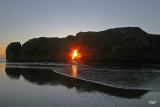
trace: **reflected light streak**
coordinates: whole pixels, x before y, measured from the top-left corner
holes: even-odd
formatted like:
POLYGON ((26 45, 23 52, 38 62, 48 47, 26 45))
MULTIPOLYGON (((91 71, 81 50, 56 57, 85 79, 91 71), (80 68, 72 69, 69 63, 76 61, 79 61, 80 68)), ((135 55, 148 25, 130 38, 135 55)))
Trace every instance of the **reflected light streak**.
POLYGON ((77 77, 77 65, 72 65, 72 77, 77 77))
POLYGON ((0 74, 4 74, 3 75, 5 74, 4 70, 5 72, 5 63, 1 62, 0 63, 0 74))

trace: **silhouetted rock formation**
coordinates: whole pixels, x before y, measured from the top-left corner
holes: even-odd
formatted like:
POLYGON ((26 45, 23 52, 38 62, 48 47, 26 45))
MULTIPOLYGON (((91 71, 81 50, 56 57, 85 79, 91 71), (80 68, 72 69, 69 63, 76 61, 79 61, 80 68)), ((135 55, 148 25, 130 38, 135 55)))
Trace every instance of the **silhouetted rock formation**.
POLYGON ((21 46, 20 42, 13 42, 9 44, 6 49, 6 57, 8 61, 12 61, 17 60, 17 57, 20 51, 21 47, 21 46))
POLYGON ((70 61, 72 56, 71 55, 73 49, 78 49, 80 54, 82 55, 82 56, 79 62, 85 63, 88 62, 114 62, 135 63, 139 62, 146 63, 155 63, 160 62, 160 35, 157 35, 149 34, 144 31, 138 27, 126 27, 122 28, 118 28, 97 32, 79 32, 76 36, 72 36, 70 35, 65 38, 44 38, 44 37, 32 39, 23 44, 20 50, 20 52, 18 46, 17 48, 13 50, 8 47, 10 47, 16 43, 13 43, 9 44, 6 51, 6 55, 7 61, 61 61, 70 61), (15 53, 15 50, 18 50, 18 54, 13 55, 9 53, 15 53))

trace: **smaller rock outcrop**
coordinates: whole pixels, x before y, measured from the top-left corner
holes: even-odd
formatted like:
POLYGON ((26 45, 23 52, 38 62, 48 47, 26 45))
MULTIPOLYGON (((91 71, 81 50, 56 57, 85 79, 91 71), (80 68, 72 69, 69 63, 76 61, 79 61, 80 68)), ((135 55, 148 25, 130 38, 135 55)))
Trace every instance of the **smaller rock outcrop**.
POLYGON ((16 59, 21 49, 21 45, 20 42, 14 42, 10 43, 7 47, 6 52, 6 57, 7 61, 16 61, 16 59))

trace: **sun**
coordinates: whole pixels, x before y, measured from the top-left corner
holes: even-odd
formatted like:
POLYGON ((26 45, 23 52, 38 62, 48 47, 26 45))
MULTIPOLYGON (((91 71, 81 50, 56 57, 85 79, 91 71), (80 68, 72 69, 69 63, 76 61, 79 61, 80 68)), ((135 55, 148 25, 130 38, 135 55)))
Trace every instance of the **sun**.
POLYGON ((73 60, 76 58, 78 58, 82 56, 76 51, 78 50, 74 50, 72 57, 72 61, 73 60))

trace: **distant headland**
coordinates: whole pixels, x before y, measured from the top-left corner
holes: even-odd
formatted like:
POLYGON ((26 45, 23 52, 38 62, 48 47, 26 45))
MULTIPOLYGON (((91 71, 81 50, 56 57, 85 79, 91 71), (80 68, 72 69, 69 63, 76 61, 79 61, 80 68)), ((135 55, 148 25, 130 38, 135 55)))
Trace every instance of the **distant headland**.
POLYGON ((137 27, 124 27, 120 28, 116 28, 98 32, 80 32, 75 35, 77 36, 74 36, 70 35, 64 38, 52 37, 54 38, 44 38, 46 37, 34 38, 29 40, 22 45, 21 44, 20 42, 13 42, 8 45, 6 49, 6 60, 8 61, 39 62, 39 61, 50 62, 70 62, 74 59, 72 59, 72 55, 74 50, 77 50, 80 55, 80 57, 76 59, 78 62, 83 63, 100 62, 104 63, 108 62, 121 63, 160 63, 160 35, 153 34, 149 34, 142 30, 141 28, 137 27))

